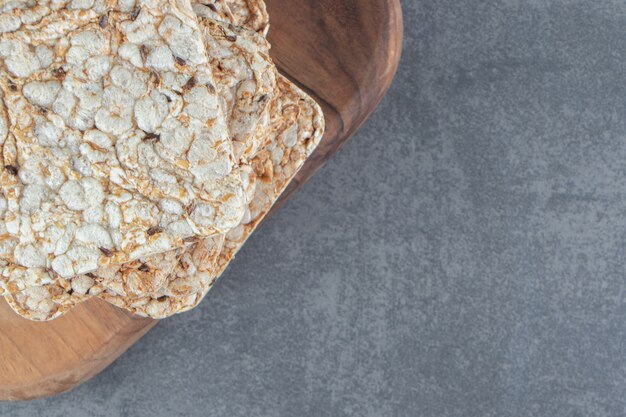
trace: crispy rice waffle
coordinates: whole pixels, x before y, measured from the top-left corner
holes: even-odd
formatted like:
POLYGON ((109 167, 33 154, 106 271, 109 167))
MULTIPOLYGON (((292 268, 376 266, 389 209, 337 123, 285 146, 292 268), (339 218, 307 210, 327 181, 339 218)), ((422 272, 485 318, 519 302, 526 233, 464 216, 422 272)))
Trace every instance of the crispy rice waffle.
POLYGON ((117 264, 182 246, 190 239, 221 234, 238 225, 244 213, 243 186, 237 169, 224 113, 217 95, 199 27, 189 4, 164 0, 139 4, 127 11, 117 2, 98 17, 91 8, 72 20, 72 10, 51 11, 40 21, 0 35, 0 56, 7 75, 0 81, 3 103, 2 114, 8 132, 3 139, 3 169, 0 180, 5 233, 0 241, 3 251, 1 288, 7 292, 51 281, 51 272, 65 278, 96 270, 99 266, 117 264), (59 28, 58 22, 70 22, 59 28))
POLYGON ((269 16, 267 12, 266 6, 263 0, 226 0, 234 19, 234 23, 240 26, 246 27, 256 31, 266 36, 269 30, 269 16))
MULTIPOLYGON (((232 258, 265 215, 319 141, 323 130, 323 118, 318 106, 296 87, 280 76, 276 86, 273 66, 264 65, 267 46, 243 29, 216 20, 229 20, 246 24, 253 29, 258 30, 253 20, 244 16, 242 7, 231 13, 232 3, 214 3, 211 7, 194 5, 194 11, 198 14, 217 89, 230 120, 229 124, 240 176, 245 190, 247 205, 243 221, 226 234, 203 238, 188 246, 121 265, 111 265, 101 268, 97 272, 80 275, 70 280, 58 276, 55 282, 17 292, 7 298, 12 307, 20 314, 35 320, 47 320, 61 315, 77 303, 91 296, 96 296, 141 315, 160 318, 190 309, 200 301, 232 258), (244 60, 233 51, 242 48, 246 51, 244 60)), ((3 128, 0 120, 0 135, 3 128)))
MULTIPOLYGON (((203 19, 202 23, 208 51, 213 55, 212 64, 218 92, 230 117, 231 122, 235 127, 245 125, 250 134, 237 136, 239 160, 246 161, 254 154, 260 145, 261 139, 269 127, 269 104, 275 93, 275 68, 268 57, 269 46, 263 37, 254 33, 233 27, 229 29, 218 26, 214 20, 203 19)), ((102 267, 90 274, 105 281, 125 282, 129 275, 142 277, 146 275, 137 272, 155 271, 149 275, 149 279, 137 284, 137 290, 144 293, 158 289, 163 285, 164 279, 176 264, 182 249, 141 258, 126 264, 111 264, 102 267)), ((244 170, 240 173, 246 192, 250 194, 249 174, 244 170)))
POLYGON ((268 138, 268 142, 252 161, 251 166, 256 184, 254 193, 248 207, 250 217, 226 235, 223 243, 218 239, 206 239, 190 247, 180 259, 174 272, 168 278, 172 284, 149 296, 131 296, 141 292, 132 287, 132 282, 118 282, 118 286, 105 288, 90 277, 83 278, 86 282, 83 288, 72 288, 62 285, 54 285, 49 289, 36 288, 6 297, 12 307, 19 313, 33 319, 44 320, 57 317, 86 297, 78 293, 88 288, 89 296, 95 295, 111 303, 140 315, 156 318, 162 318, 191 309, 199 303, 248 237, 255 229, 321 139, 324 126, 322 113, 316 103, 286 79, 279 77, 279 87, 280 95, 273 105, 275 109, 272 124, 273 134, 268 138))
MULTIPOLYGON (((268 53, 269 47, 266 41, 229 25, 223 28, 217 26, 213 18, 235 21, 226 4, 220 1, 204 4, 194 3, 194 10, 199 17, 205 31, 204 38, 211 57, 218 88, 223 99, 227 101, 230 117, 232 135, 238 146, 236 156, 238 160, 244 155, 248 157, 258 149, 259 143, 254 141, 254 137, 262 137, 258 133, 255 135, 255 124, 262 114, 262 122, 256 125, 257 132, 266 132, 269 117, 267 111, 274 84, 274 69, 269 60, 268 53), (243 61, 235 52, 245 52, 243 61), (237 105, 233 106, 233 101, 237 101, 237 105), (261 96, 265 100, 257 100, 261 96)), ((114 273, 133 273, 138 268, 146 271, 148 264, 151 270, 158 271, 150 282, 156 286, 162 281, 157 277, 163 277, 171 270, 172 260, 177 258, 171 253, 139 260, 123 266, 113 264, 93 273, 100 277, 107 277, 114 273)), ((118 282, 121 277, 116 277, 118 282)))

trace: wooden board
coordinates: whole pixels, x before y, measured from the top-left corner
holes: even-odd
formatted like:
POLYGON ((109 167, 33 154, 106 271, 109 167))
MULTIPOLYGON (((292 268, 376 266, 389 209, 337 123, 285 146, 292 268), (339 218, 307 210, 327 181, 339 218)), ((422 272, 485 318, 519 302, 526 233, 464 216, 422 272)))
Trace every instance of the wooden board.
MULTIPOLYGON (((399 0, 267 0, 271 21, 270 40, 273 46, 272 54, 281 72, 306 90, 322 105, 327 121, 327 131, 318 149, 279 201, 284 201, 330 157, 363 123, 373 111, 390 85, 399 62, 402 40, 402 20, 399 0)), ((98 300, 94 299, 80 305, 64 317, 48 323, 34 323, 19 317, 12 312, 3 299, 0 303, 0 400, 21 400, 54 395, 78 386, 105 368, 154 326, 158 321, 139 318, 98 300)))

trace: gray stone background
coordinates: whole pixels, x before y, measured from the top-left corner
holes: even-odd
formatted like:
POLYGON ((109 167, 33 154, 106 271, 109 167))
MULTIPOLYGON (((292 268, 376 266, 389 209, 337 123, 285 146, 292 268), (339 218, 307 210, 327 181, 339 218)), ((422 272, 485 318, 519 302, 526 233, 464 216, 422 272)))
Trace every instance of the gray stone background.
POLYGON ((622 0, 404 0, 406 39, 403 61, 394 86, 372 119, 325 168, 257 232, 221 281, 198 310, 163 322, 101 375, 71 393, 47 400, 0 406, 0 414, 19 417, 136 416, 625 416, 626 412, 626 4, 622 0))

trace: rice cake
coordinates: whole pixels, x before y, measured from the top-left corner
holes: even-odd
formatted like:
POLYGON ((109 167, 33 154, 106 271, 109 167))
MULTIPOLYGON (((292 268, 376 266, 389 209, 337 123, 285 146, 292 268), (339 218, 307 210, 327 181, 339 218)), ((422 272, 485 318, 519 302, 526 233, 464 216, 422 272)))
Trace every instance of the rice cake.
MULTIPOLYGON (((322 112, 314 101, 284 77, 279 76, 278 85, 280 93, 279 99, 273 103, 272 134, 267 143, 250 165, 256 182, 255 193, 249 205, 250 217, 226 235, 222 249, 219 240, 207 239, 189 248, 180 259, 178 266, 170 278, 174 284, 151 296, 129 296, 128 283, 120 283, 118 291, 97 285, 91 286, 90 295, 96 295, 100 298, 139 315, 156 318, 162 318, 191 309, 199 303, 231 260, 260 222, 319 142, 324 129, 324 122, 322 112), (221 250, 216 264, 216 253, 221 250)), ((16 312, 30 319, 43 320, 55 318, 67 311, 76 303, 85 300, 85 295, 68 295, 61 287, 52 285, 47 296, 45 290, 40 289, 23 292, 6 297, 16 312)))
MULTIPOLYGON (((148 298, 150 305, 142 307, 147 297, 140 298, 130 301, 128 296, 122 298, 112 295, 116 304, 125 304, 127 308, 138 308, 137 313, 146 308, 146 315, 156 317, 165 316, 188 309, 197 304, 215 280, 209 277, 217 277, 217 269, 223 270, 236 251, 261 218, 256 221, 247 220, 246 226, 242 226, 228 235, 227 244, 218 266, 213 264, 221 241, 223 244, 223 236, 206 239, 194 246, 193 250, 180 250, 176 253, 181 252, 179 274, 170 276, 169 280, 177 284, 166 286, 169 295, 158 295, 148 298), (199 273, 203 278, 193 275, 194 271, 199 273), (189 291, 194 288, 199 290, 195 293, 189 291), (164 302, 169 299, 169 301, 166 309, 164 302), (197 265, 203 266, 198 270, 197 265), (137 306, 132 306, 133 301, 137 306)), ((51 288, 50 297, 42 297, 35 291, 30 295, 20 294, 10 302, 16 310, 20 310, 20 303, 28 299, 31 304, 30 311, 38 300, 43 303, 56 304, 56 314, 49 314, 47 318, 61 314, 65 309, 73 304, 67 300, 80 301, 81 296, 76 293, 91 287, 92 283, 85 286, 84 282, 92 280, 88 277, 83 277, 83 286, 80 279, 75 282, 80 284, 70 290, 74 292, 72 296, 68 296, 68 291, 63 292, 58 288, 51 288)), ((265 211, 261 207, 268 204, 276 190, 269 181, 261 187, 260 192, 250 205, 250 209, 264 215, 265 211)), ((320 119, 312 125, 323 126, 323 120, 316 104, 311 101, 310 106, 304 104, 300 107, 305 111, 299 111, 300 126, 305 126, 306 114, 315 115, 320 119), (314 110, 307 113, 306 108, 314 110)), ((267 154, 255 160, 257 172, 265 171, 268 167, 267 154)), ((33 317, 37 310, 42 311, 46 307, 39 307, 30 312, 22 310, 21 314, 28 314, 35 319, 43 319, 47 316, 33 317)), ((139 268, 140 273, 150 270, 157 272, 157 266, 143 264, 139 268)), ((125 282, 125 290, 121 291, 122 295, 137 282, 143 281, 131 279, 125 282)), ((283 129, 285 138, 293 137, 294 129, 283 129)), ((293 90, 286 86, 288 82, 283 79, 281 83, 284 89, 298 92, 297 88, 293 90)), ((284 175, 294 168, 287 164, 287 168, 282 170, 284 175)), ((96 284, 91 290, 95 292, 103 290, 96 284)), ((120 290, 123 286, 121 281, 116 281, 120 290)), ((318 140, 322 130, 317 130, 318 140)), ((130 293, 142 293, 136 289, 130 293)), ((291 139, 287 139, 285 143, 291 143, 291 139)))
MULTIPOLYGON (((207 51, 210 57, 217 89, 229 116, 229 129, 232 136, 235 155, 241 164, 247 163, 256 153, 268 134, 270 108, 269 103, 273 100, 276 86, 275 68, 269 57, 269 45, 263 37, 247 30, 227 24, 221 25, 216 21, 201 14, 199 18, 207 51)), ((130 296, 147 295, 168 285, 164 281, 185 251, 181 249, 174 254, 168 253, 137 260, 128 265, 111 265, 94 273, 104 288, 125 288, 125 293, 130 296)), ((243 168, 240 172, 245 192, 248 196, 253 192, 250 171, 243 168)), ((176 286, 181 280, 174 280, 176 286)))
MULTIPOLYGON (((244 132, 255 131, 258 138, 266 132, 268 121, 268 103, 273 97, 275 85, 275 69, 269 57, 269 45, 263 37, 242 29, 231 26, 220 28, 213 19, 201 18, 204 38, 210 56, 217 87, 221 99, 226 102, 231 121, 251 127, 240 129, 244 132), (257 121, 261 122, 255 127, 257 121)), ((123 265, 108 265, 88 275, 102 283, 106 287, 118 288, 120 283, 127 283, 132 295, 145 294, 155 291, 163 286, 164 279, 172 269, 180 256, 180 250, 137 260, 123 265)), ((247 133, 246 137, 236 137, 247 154, 255 152, 259 145, 259 139, 254 143, 253 136, 247 133)), ((71 282, 64 281, 60 286, 71 289, 71 282)), ((82 282, 89 281, 89 277, 83 277, 82 282)))
MULTIPOLYGON (((269 57, 269 45, 263 37, 247 30, 225 23, 221 26, 217 21, 203 15, 201 10, 199 17, 199 23, 203 30, 207 52, 211 58, 216 84, 230 116, 229 128, 234 140, 235 154, 243 168, 239 170, 249 202, 254 191, 254 179, 250 167, 245 165, 256 153, 271 131, 269 102, 273 100, 276 87, 276 70, 269 57)), ((134 267, 124 266, 113 272, 114 266, 95 274, 103 288, 123 293, 127 297, 148 296, 152 292, 181 294, 184 288, 189 293, 195 291, 195 287, 188 277, 184 280, 175 273, 171 274, 173 267, 171 260, 183 258, 188 255, 187 249, 178 250, 176 256, 155 256, 134 262, 134 267)), ((199 278, 199 283, 206 281, 199 278)), ((250 216, 246 213, 244 220, 250 216)))
POLYGON ((212 19, 216 21, 230 23, 234 23, 235 19, 228 5, 226 0, 191 0, 193 11, 199 19, 202 18, 212 19))
POLYGON ((1 84, 9 131, 3 143, 4 170, 0 178, 6 209, 4 215, 7 231, 2 241, 4 267, 1 288, 8 292, 50 281, 49 269, 64 277, 93 271, 99 266, 119 263, 182 246, 187 239, 223 233, 239 223, 244 211, 243 186, 234 165, 234 156, 199 29, 190 5, 186 2, 162 1, 137 4, 126 2, 107 2, 107 14, 98 15, 96 7, 81 11, 79 29, 66 22, 67 9, 53 11, 36 25, 23 25, 16 31, 0 34, 0 53, 7 74, 1 84), (29 63, 34 55, 37 64, 29 63))
MULTIPOLYGON (((273 99, 276 82, 275 69, 268 54, 269 46, 263 37, 253 32, 234 27, 224 28, 217 25, 215 21, 208 19, 201 19, 208 51, 212 57, 211 61, 219 97, 224 101, 232 124, 243 126, 242 132, 255 132, 254 136, 249 133, 237 137, 239 148, 243 154, 239 156, 240 161, 246 161, 258 148, 269 127, 269 102, 273 99)), ((113 264, 102 267, 90 274, 106 287, 110 285, 116 288, 122 283, 129 281, 130 295, 148 294, 161 288, 164 284, 165 279, 177 263, 181 249, 149 257, 145 257, 122 265, 113 264)), ((250 195, 250 175, 244 170, 241 174, 246 195, 250 195)), ((65 287, 71 285, 66 282, 65 287)))
MULTIPOLYGON (((135 285, 139 283, 149 282, 156 286, 161 280, 154 277, 164 276, 168 261, 177 257, 168 256, 164 256, 161 262, 151 262, 151 259, 136 261, 122 267, 117 267, 117 270, 129 273, 131 277, 136 277, 138 274, 150 276, 151 279, 145 280, 129 279, 130 287, 135 287, 135 290, 141 289, 146 292, 146 285, 135 285), (155 271, 151 274, 146 274, 146 271, 155 271), (135 268, 130 266, 135 264, 135 268)), ((110 266, 103 269, 100 273, 101 277, 111 276, 111 272, 116 266, 110 266)), ((239 35, 225 32, 222 34, 227 38, 233 38, 239 35)), ((118 274, 118 279, 112 281, 112 285, 122 282, 126 282, 125 278, 121 280, 118 274)), ((218 67, 234 68, 234 65, 223 65, 225 62, 220 62, 218 67)), ((217 11, 215 7, 205 8, 210 11, 217 11)), ((68 282, 64 283, 65 288, 69 288, 68 282)), ((91 280, 87 277, 80 281, 91 280)), ((227 9, 227 5, 222 5, 223 9, 227 9)), ((231 74, 231 79, 233 78, 231 74)))

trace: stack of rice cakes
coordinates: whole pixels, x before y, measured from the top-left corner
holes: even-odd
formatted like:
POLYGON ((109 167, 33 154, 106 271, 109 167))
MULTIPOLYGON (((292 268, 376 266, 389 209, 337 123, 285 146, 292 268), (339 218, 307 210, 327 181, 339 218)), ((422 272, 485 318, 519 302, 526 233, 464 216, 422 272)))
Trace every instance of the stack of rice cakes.
POLYGON ((269 56, 268 15, 261 0, 76 0, 0 1, 0 140, 3 146, 4 169, 0 177, 0 271, 0 292, 18 314, 33 320, 50 320, 65 313, 78 303, 95 296, 143 317, 164 318, 197 306, 321 140, 324 127, 323 113, 313 100, 277 72, 269 56))

